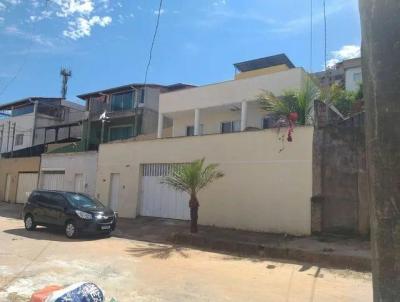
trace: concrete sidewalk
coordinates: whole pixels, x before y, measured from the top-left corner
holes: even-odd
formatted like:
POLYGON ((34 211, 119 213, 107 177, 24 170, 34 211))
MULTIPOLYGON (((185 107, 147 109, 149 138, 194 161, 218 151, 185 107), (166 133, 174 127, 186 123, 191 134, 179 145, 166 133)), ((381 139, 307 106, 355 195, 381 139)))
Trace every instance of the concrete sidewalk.
POLYGON ((120 219, 114 236, 156 243, 171 243, 199 248, 203 250, 223 252, 239 256, 262 258, 273 258, 294 261, 305 262, 321 266, 362 271, 370 271, 370 242, 359 238, 348 238, 324 235, 325 236, 295 237, 276 234, 243 231, 204 226, 199 226, 199 234, 189 234, 189 223, 184 221, 144 217, 140 217, 136 219, 120 219))
MULTIPOLYGON (((344 238, 326 235, 322 236, 296 237, 282 235, 243 231, 205 226, 200 226, 197 234, 189 234, 189 222, 176 220, 146 217, 140 217, 136 219, 119 219, 114 237, 157 243, 171 243, 186 246, 192 246, 203 250, 224 252, 232 255, 260 258, 273 258, 292 261, 306 262, 312 264, 327 267, 350 269, 361 271, 369 271, 371 258, 370 253, 370 242, 357 238, 344 238)), ((0 210, 1 216, 11 218, 20 218, 21 205, 11 204, 0 202, 0 210)))

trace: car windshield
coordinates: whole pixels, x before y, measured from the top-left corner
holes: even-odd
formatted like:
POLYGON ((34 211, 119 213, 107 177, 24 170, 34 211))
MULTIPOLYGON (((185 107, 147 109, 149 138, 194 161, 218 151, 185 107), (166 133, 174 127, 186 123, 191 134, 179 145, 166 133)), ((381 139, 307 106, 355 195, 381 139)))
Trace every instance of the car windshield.
POLYGON ((70 202, 72 206, 82 208, 104 208, 104 206, 101 202, 94 198, 92 198, 86 195, 78 193, 67 193, 67 198, 69 202, 70 202))

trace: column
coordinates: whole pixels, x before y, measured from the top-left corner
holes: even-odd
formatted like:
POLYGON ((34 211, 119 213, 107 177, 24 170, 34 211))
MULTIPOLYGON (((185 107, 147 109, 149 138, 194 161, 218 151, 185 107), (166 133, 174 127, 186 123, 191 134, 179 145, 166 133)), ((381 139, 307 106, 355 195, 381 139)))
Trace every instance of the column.
POLYGON ((159 113, 158 118, 158 123, 157 138, 162 138, 163 128, 163 119, 164 121, 163 114, 161 113, 159 113))
POLYGON ((199 135, 200 129, 200 111, 199 109, 195 109, 195 113, 194 126, 194 135, 197 136, 199 135))
POLYGON ((241 104, 241 131, 245 131, 245 130, 247 126, 247 101, 243 101, 241 104))

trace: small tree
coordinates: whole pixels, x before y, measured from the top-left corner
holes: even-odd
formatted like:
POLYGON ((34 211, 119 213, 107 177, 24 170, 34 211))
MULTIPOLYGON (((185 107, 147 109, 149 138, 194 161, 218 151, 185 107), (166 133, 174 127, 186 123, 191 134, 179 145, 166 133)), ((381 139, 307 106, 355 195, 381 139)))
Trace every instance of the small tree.
POLYGON ((191 225, 190 229, 192 233, 197 233, 198 210, 199 206, 197 195, 199 191, 215 180, 224 176, 223 172, 217 170, 218 164, 210 164, 204 167, 204 163, 205 159, 204 159, 194 161, 189 164, 180 166, 173 171, 172 174, 163 178, 162 183, 166 184, 179 191, 185 192, 190 195, 189 205, 190 211, 191 225))
POLYGON ((321 96, 321 100, 328 104, 333 104, 338 111, 345 116, 349 116, 352 112, 354 103, 358 100, 362 98, 362 93, 359 88, 357 92, 345 91, 340 85, 334 84, 327 88, 322 90, 321 96))
POLYGON ((271 93, 266 91, 257 97, 260 104, 261 108, 268 112, 271 112, 283 118, 288 118, 291 113, 297 113, 297 124, 301 125, 305 125, 311 122, 312 118, 313 102, 319 97, 319 91, 316 86, 311 83, 311 81, 307 81, 305 85, 299 90, 288 90, 283 93, 283 95, 278 97, 271 93))

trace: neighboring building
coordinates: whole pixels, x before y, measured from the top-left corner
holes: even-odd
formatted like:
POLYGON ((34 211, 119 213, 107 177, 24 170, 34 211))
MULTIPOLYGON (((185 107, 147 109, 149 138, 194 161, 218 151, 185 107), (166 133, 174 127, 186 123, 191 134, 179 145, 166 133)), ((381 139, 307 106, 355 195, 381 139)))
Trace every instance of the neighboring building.
POLYGON ((55 142, 63 142, 80 140, 82 132, 82 121, 84 117, 84 106, 58 98, 30 97, 22 100, 0 105, 0 153, 2 157, 40 155, 44 150, 44 145, 55 142))
POLYGON ((97 172, 96 197, 118 211, 120 217, 133 218, 137 216, 146 216, 188 220, 190 216, 188 206, 189 196, 185 193, 178 192, 161 182, 163 176, 168 175, 177 165, 205 157, 207 163, 217 163, 225 175, 200 192, 199 224, 238 229, 300 235, 309 235, 311 231, 312 160, 313 127, 296 127, 293 142, 282 142, 277 135, 277 129, 272 129, 234 133, 223 135, 218 134, 201 136, 158 139, 143 141, 124 141, 100 145, 97 172))
POLYGON ((256 100, 257 96, 266 91, 271 92, 277 96, 282 95, 285 90, 301 89, 309 77, 302 68, 295 68, 293 64, 284 54, 234 64, 237 71, 234 80, 177 91, 163 93, 160 97, 158 132, 158 138, 163 137, 163 130, 166 122, 172 120, 172 137, 235 132, 262 129, 271 127, 267 113, 261 109, 259 104, 256 100))
MULTIPOLYGON (((142 84, 130 84, 122 86, 79 95, 78 97, 86 101, 88 114, 88 122, 85 135, 86 139, 83 150, 97 150, 99 143, 126 139, 140 135, 155 135, 157 130, 157 126, 159 102, 159 97, 162 92, 173 91, 193 86, 182 84, 177 84, 166 86, 154 84, 148 84, 145 86, 142 84), (104 126, 102 120, 102 116, 104 121, 104 126)), ((170 123, 167 119, 165 126, 168 129, 170 123)))
POLYGON ((0 159, 0 201, 23 203, 25 203, 31 192, 37 188, 40 161, 40 157, 27 157, 23 158, 16 158, 0 159))
POLYGON ((42 154, 41 159, 39 189, 59 190, 79 192, 95 196, 96 173, 97 169, 97 152, 92 151, 90 152, 60 153, 56 154, 42 154))
POLYGON ((342 86, 345 90, 350 91, 358 91, 359 87, 362 82, 362 77, 361 58, 356 58, 352 59, 346 60, 336 64, 334 68, 329 69, 326 71, 319 72, 314 74, 314 75, 319 81, 322 87, 328 87, 334 84, 342 86))

